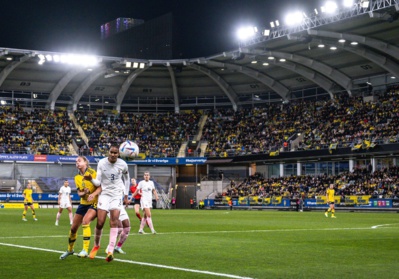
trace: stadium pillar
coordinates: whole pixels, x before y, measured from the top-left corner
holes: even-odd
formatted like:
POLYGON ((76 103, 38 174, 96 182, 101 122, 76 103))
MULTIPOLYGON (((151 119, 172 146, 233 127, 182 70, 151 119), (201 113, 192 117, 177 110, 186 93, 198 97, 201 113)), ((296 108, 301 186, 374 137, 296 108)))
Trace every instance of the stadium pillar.
POLYGON ((280 177, 284 177, 284 164, 282 163, 280 163, 280 177))
POLYGON ((354 159, 349 159, 349 171, 352 172, 354 171, 354 159))
POLYGON ((371 158, 372 172, 374 173, 376 170, 377 165, 377 161, 376 158, 372 157, 374 158, 371 158))
POLYGON ((302 163, 301 162, 297 162, 297 176, 301 176, 302 174, 302 163))

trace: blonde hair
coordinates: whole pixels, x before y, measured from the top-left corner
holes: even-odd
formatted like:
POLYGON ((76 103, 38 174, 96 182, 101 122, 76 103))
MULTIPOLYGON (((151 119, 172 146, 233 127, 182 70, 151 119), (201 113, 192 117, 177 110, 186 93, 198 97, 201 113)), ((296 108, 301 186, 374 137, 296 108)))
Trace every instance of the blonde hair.
POLYGON ((90 163, 88 159, 84 156, 81 155, 77 157, 83 159, 83 160, 86 164, 88 169, 89 167, 90 169, 90 163))

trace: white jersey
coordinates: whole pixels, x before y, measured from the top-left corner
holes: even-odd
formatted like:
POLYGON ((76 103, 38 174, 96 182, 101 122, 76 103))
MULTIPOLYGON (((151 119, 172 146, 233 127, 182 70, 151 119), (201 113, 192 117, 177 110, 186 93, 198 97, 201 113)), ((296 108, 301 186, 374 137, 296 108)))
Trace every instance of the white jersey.
POLYGON ((67 187, 63 186, 62 186, 59 191, 60 201, 60 203, 69 203, 70 201, 71 188, 68 185, 67 187))
POLYGON ((149 180, 150 181, 141 180, 138 185, 137 188, 137 189, 141 190, 141 201, 150 202, 152 202, 152 198, 153 190, 155 190, 155 187, 153 181, 149 180))
POLYGON ((115 163, 110 163, 108 158, 104 158, 99 161, 97 168, 97 180, 100 182, 102 189, 101 195, 116 196, 120 197, 123 195, 128 195, 129 192, 130 180, 127 163, 123 160, 118 158, 115 163))

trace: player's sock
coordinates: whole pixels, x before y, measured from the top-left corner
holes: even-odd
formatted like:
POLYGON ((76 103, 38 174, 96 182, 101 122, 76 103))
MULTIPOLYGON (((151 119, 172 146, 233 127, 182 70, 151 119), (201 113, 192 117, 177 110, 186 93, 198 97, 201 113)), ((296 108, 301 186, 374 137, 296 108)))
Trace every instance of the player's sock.
POLYGON ((331 212, 331 208, 328 208, 327 212, 331 212))
POLYGON ((123 231, 123 228, 118 228, 118 232, 117 239, 119 239, 123 231))
POLYGON ((113 251, 115 247, 116 240, 118 232, 118 228, 111 228, 110 231, 109 243, 107 248, 108 250, 108 252, 113 252, 113 251))
POLYGON ((136 213, 136 215, 141 222, 142 218, 140 214, 141 213, 136 213))
POLYGON ((71 213, 73 212, 69 213, 69 217, 71 225, 73 222, 73 213, 71 213))
POLYGON ((151 217, 147 217, 147 224, 151 230, 152 232, 154 229, 152 221, 152 218, 151 217))
POLYGON ((69 240, 68 247, 68 251, 70 252, 74 250, 74 248, 75 242, 77 238, 77 233, 74 233, 74 234, 71 232, 69 233, 69 237, 68 242, 69 240))
POLYGON ((57 211, 56 220, 58 222, 61 214, 58 212, 57 211))
POLYGON ((37 219, 36 218, 35 210, 32 210, 32 213, 33 219, 37 219))
POLYGON ((335 216, 335 209, 332 209, 332 216, 335 216))
POLYGON ((144 230, 143 229, 146 223, 146 218, 142 218, 141 221, 140 226, 140 230, 144 230))
POLYGON ((95 232, 95 236, 94 245, 96 246, 100 246, 100 244, 102 233, 102 229, 100 230, 99 231, 96 227, 95 232))
POLYGON ((26 212, 28 211, 24 210, 22 216, 23 219, 26 219, 26 212))
POLYGON ((89 251, 90 241, 91 233, 91 229, 89 224, 85 225, 82 225, 83 231, 83 249, 87 252, 89 251))
POLYGON ((121 247, 126 240, 128 236, 131 229, 130 227, 125 227, 122 232, 120 236, 120 239, 117 245, 117 247, 121 247))

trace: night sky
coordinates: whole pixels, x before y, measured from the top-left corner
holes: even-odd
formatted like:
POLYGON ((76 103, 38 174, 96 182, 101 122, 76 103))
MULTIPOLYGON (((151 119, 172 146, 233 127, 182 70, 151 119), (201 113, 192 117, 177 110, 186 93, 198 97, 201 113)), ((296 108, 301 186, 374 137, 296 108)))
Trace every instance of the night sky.
POLYGON ((183 39, 184 58, 208 56, 238 48, 238 42, 236 38, 236 32, 239 27, 246 24, 255 25, 262 28, 270 26, 269 22, 278 19, 282 22, 286 12, 295 10, 299 7, 308 12, 321 5, 322 0, 183 0, 81 0, 54 0, 50 1, 46 0, 37 1, 27 0, 4 0, 1 5, 2 13, 0 17, 0 47, 75 53, 88 53, 102 55, 108 55, 104 53, 99 53, 100 25, 120 17, 143 19, 147 21, 167 13, 172 12, 181 32, 180 33, 183 39))

